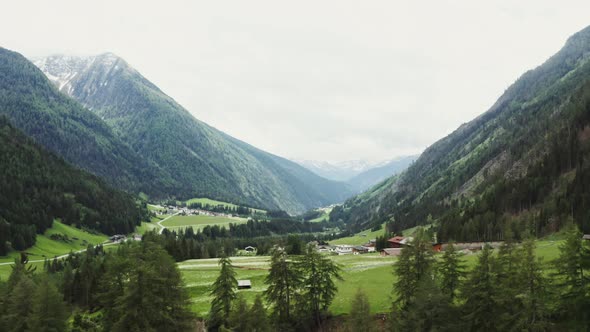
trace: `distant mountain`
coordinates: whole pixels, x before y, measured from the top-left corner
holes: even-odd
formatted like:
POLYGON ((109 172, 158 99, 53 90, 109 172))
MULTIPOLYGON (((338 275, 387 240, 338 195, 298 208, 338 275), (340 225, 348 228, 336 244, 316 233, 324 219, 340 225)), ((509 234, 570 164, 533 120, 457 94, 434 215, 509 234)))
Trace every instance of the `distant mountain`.
POLYGON ((339 181, 347 181, 367 170, 378 167, 383 166, 391 161, 390 160, 375 162, 371 162, 364 160, 353 160, 337 162, 331 162, 308 160, 294 160, 299 164, 318 175, 330 180, 339 181))
POLYGON ((177 186, 164 170, 160 169, 156 164, 148 162, 133 150, 116 135, 110 127, 95 114, 84 108, 77 102, 58 91, 38 68, 20 54, 0 48, 0 115, 6 115, 11 123, 44 147, 62 157, 70 163, 101 177, 114 186, 134 192, 144 192, 156 197, 166 197, 168 191, 177 186))
POLYGON ((108 124, 121 140, 130 146, 134 152, 166 171, 179 185, 169 194, 183 197, 202 196, 269 209, 281 209, 294 213, 344 200, 353 193, 346 184, 325 179, 286 159, 267 153, 229 136, 194 118, 191 114, 133 68, 122 59, 110 53, 88 57, 54 56, 34 59, 35 63, 59 89, 90 109, 108 124))
POLYGON ((409 156, 397 158, 381 166, 374 167, 364 171, 350 179, 346 182, 357 192, 362 192, 381 182, 390 177, 402 172, 410 166, 420 155, 415 155, 413 156, 409 156))
POLYGON ((555 231, 569 221, 575 221, 585 233, 590 231, 590 26, 572 36, 561 50, 542 65, 522 75, 497 101, 488 111, 432 145, 404 172, 349 200, 332 211, 331 218, 344 221, 353 229, 360 229, 385 222, 389 223, 389 230, 396 231, 422 224, 434 224, 440 241, 482 241, 503 239, 507 231, 517 238, 529 233, 540 235, 555 231))
POLYGON ((99 178, 69 165, 63 160, 48 152, 11 125, 5 116, 0 115, 0 190, 0 256, 4 255, 10 250, 23 250, 33 245, 37 233, 42 233, 51 226, 55 218, 60 218, 62 222, 96 230, 109 234, 132 232, 148 212, 136 205, 135 198, 128 194, 115 190, 108 186, 99 178))

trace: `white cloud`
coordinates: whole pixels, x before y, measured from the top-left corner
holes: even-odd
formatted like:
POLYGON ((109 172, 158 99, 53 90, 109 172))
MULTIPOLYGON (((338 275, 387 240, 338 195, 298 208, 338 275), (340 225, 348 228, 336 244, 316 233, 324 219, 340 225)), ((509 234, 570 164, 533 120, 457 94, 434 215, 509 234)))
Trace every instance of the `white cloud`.
POLYGON ((22 1, 5 3, 0 18, 0 45, 31 56, 53 53, 93 54, 111 51, 121 56, 200 119, 234 136, 260 148, 286 157, 333 161, 353 159, 379 160, 419 151, 486 110, 519 75, 542 62, 559 49, 570 35, 590 24, 587 15, 590 5, 588 1, 493 1, 485 3, 470 1, 300 1, 294 2, 272 1, 61 1, 22 1))

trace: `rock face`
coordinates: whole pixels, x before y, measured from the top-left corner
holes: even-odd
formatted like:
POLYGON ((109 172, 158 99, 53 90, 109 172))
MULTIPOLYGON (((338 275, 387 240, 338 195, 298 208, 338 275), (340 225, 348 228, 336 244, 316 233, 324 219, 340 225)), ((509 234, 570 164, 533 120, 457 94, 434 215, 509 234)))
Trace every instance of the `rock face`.
POLYGON ((58 88, 91 110, 108 124, 118 136, 138 154, 167 171, 177 184, 176 189, 171 195, 185 197, 203 196, 270 209, 280 209, 293 213, 342 201, 353 193, 346 184, 328 180, 316 175, 295 163, 260 150, 221 132, 196 119, 186 110, 122 59, 110 53, 89 57, 55 56, 33 59, 35 63, 58 88))

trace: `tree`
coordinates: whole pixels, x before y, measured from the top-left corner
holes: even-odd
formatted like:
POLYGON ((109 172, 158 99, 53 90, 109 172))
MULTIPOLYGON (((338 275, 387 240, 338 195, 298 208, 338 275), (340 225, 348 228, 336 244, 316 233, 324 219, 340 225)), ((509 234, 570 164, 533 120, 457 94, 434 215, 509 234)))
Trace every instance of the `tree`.
POLYGON ((547 318, 548 313, 546 301, 547 301, 547 282, 543 274, 541 263, 535 256, 535 243, 533 239, 528 239, 523 242, 522 249, 518 250, 521 257, 517 277, 520 286, 519 293, 514 300, 518 300, 521 304, 522 309, 519 313, 518 318, 511 328, 526 331, 545 331, 549 325, 547 318))
POLYGON ((284 324, 288 325, 291 321, 291 310, 295 293, 301 282, 301 277, 298 271, 293 266, 292 262, 289 261, 286 251, 282 248, 275 247, 272 251, 271 256, 271 264, 269 273, 265 279, 265 283, 269 286, 264 293, 266 299, 273 307, 272 315, 274 319, 279 325, 284 324))
POLYGON ((2 325, 8 328, 7 332, 23 332, 31 330, 31 326, 32 322, 31 317, 33 305, 33 295, 34 297, 36 287, 32 280, 27 276, 23 276, 17 283, 10 293, 5 314, 3 318, 4 321, 2 325))
POLYGON ((429 274, 433 263, 433 257, 432 244, 430 239, 422 228, 419 228, 411 244, 403 248, 398 260, 394 266, 394 272, 397 277, 397 280, 394 285, 394 290, 398 297, 397 302, 399 303, 400 309, 405 310, 406 306, 410 304, 415 294, 419 282, 428 272, 429 274))
POLYGON ((353 332, 358 331, 369 331, 373 330, 373 323, 372 318, 370 312, 370 305, 369 300, 366 294, 359 288, 356 293, 351 305, 350 315, 348 323, 348 330, 353 332))
POLYGON ((590 255, 587 247, 582 243, 581 234, 577 227, 570 225, 566 230, 566 237, 564 242, 559 248, 560 253, 555 263, 559 279, 558 287, 560 291, 560 308, 561 314, 566 322, 574 329, 587 326, 590 321, 590 303, 587 295, 589 283, 588 278, 585 274, 585 270, 590 264, 590 255))
POLYGON ((498 291, 496 287, 496 281, 494 269, 494 261, 491 250, 490 245, 485 245, 478 258, 478 263, 471 272, 464 285, 462 292, 465 302, 463 307, 465 312, 464 318, 468 324, 469 331, 497 331, 497 320, 499 309, 495 300, 498 291))
POLYGON ((456 292, 459 287, 461 278, 464 276, 464 264, 461 263, 461 255, 455 248, 454 243, 449 243, 438 265, 438 271, 441 279, 440 284, 442 293, 450 297, 451 302, 454 298, 456 292))
POLYGON ((318 252, 312 245, 307 246, 305 254, 298 259, 297 268, 303 277, 301 284, 302 291, 301 296, 302 306, 311 317, 317 327, 322 323, 321 314, 327 310, 333 299, 337 290, 335 279, 341 279, 339 266, 332 260, 318 252))
POLYGON ((190 329, 193 317, 188 308, 188 295, 182 281, 182 277, 172 257, 157 243, 150 241, 143 241, 139 243, 122 244, 114 256, 107 256, 105 267, 106 272, 102 280, 102 295, 100 299, 103 307, 104 315, 103 325, 105 330, 114 331, 185 331, 190 329))
POLYGON ((248 305, 243 295, 239 294, 233 302, 232 308, 228 320, 228 326, 230 326, 232 331, 237 332, 247 332, 251 331, 252 327, 256 325, 256 321, 250 319, 250 315, 248 305))
POLYGON ((211 306, 211 310, 209 316, 209 326, 213 331, 226 324, 230 313, 232 301, 236 298, 237 281, 235 277, 236 274, 231 263, 231 259, 224 254, 223 254, 218 263, 221 267, 219 276, 213 284, 211 294, 213 298, 211 306))
POLYGON ((57 289, 49 280, 48 276, 46 274, 41 280, 34 295, 31 318, 31 326, 33 331, 46 332, 53 332, 66 331, 66 321, 69 315, 66 306, 62 299, 63 295, 59 293, 57 289))
POLYGON ((257 295, 254 303, 251 308, 249 312, 250 319, 252 323, 250 327, 252 329, 248 332, 270 332, 271 330, 266 310, 263 304, 262 297, 259 295, 257 295))

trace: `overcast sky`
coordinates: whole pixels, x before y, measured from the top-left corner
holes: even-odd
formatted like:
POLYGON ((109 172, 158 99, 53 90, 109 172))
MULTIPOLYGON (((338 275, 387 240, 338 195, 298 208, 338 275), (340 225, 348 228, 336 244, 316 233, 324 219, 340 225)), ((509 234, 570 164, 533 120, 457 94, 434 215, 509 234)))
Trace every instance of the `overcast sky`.
POLYGON ((19 1, 4 2, 0 14, 0 45, 28 56, 63 54, 90 55, 110 51, 120 56, 201 120, 257 147, 288 158, 330 161, 358 159, 379 160, 416 153, 488 109, 506 88, 525 71, 540 64, 559 49, 570 35, 590 24, 590 1, 484 1, 300 1, 79 1, 19 1))

